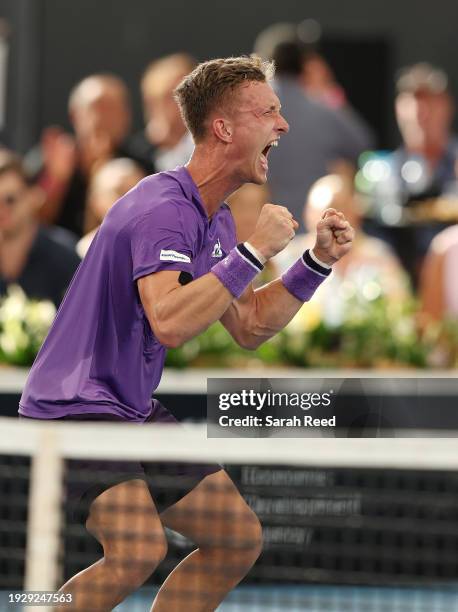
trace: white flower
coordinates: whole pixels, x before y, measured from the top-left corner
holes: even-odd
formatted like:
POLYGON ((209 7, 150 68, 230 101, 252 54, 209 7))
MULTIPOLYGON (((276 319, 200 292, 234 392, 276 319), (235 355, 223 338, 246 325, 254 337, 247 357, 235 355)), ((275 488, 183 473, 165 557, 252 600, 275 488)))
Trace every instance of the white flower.
POLYGON ((0 346, 5 353, 14 353, 26 349, 29 343, 29 338, 27 334, 24 330, 19 320, 14 320, 10 319, 4 324, 2 333, 0 337, 0 346))
POLYGON ((29 300, 21 288, 13 285, 9 287, 7 296, 0 303, 0 348, 6 358, 15 360, 19 356, 33 352, 44 339, 55 316, 56 310, 53 302, 29 300))
POLYGON ((38 302, 30 302, 27 306, 25 316, 26 323, 31 329, 39 331, 48 329, 52 323, 56 313, 56 309, 53 303, 49 301, 40 301, 38 302))
POLYGON ((8 288, 7 296, 3 301, 0 308, 0 323, 11 319, 21 320, 24 319, 27 305, 27 299, 25 294, 19 286, 13 285, 8 288))

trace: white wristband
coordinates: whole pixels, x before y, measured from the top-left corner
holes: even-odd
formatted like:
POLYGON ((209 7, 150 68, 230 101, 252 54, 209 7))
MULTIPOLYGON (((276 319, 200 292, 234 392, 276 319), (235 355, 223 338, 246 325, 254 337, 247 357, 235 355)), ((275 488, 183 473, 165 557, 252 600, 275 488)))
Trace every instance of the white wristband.
POLYGON ((309 254, 313 261, 324 268, 329 269, 333 268, 332 267, 332 266, 328 264, 321 261, 314 253, 312 249, 309 249, 309 254))
POLYGON ((244 244, 248 251, 250 251, 254 257, 259 260, 262 265, 264 265, 265 264, 267 260, 256 248, 252 246, 249 242, 245 241, 244 244))

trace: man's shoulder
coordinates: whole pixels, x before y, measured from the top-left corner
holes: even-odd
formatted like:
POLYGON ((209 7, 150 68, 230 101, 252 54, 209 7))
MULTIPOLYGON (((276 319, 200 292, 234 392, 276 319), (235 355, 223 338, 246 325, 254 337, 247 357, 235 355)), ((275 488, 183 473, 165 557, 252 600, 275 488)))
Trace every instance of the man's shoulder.
POLYGON ((134 232, 142 225, 146 227, 169 228, 180 227, 187 231, 202 226, 204 221, 201 213, 193 200, 191 192, 187 189, 187 185, 182 185, 179 174, 175 171, 168 171, 152 175, 142 180, 127 197, 129 201, 117 203, 117 210, 110 211, 109 215, 114 221, 116 213, 121 213, 124 221, 122 224, 127 232, 134 232))
POLYGON ((166 213, 176 206, 191 210, 195 208, 193 204, 191 194, 184 189, 178 179, 176 170, 150 175, 143 179, 130 191, 120 199, 116 203, 108 213, 107 218, 124 226, 134 224, 140 219, 148 216, 166 213))
POLYGON ((183 187, 184 180, 183 173, 180 167, 174 170, 159 172, 146 177, 139 182, 138 187, 146 194, 153 196, 157 199, 164 195, 171 197, 175 196, 182 199, 187 197, 186 191, 183 187))
POLYGON ((140 182, 138 186, 138 198, 147 204, 141 211, 145 214, 156 214, 165 213, 173 209, 180 210, 197 217, 199 216, 197 208, 193 201, 192 192, 189 190, 187 185, 182 183, 178 174, 176 171, 165 171, 147 177, 140 182))

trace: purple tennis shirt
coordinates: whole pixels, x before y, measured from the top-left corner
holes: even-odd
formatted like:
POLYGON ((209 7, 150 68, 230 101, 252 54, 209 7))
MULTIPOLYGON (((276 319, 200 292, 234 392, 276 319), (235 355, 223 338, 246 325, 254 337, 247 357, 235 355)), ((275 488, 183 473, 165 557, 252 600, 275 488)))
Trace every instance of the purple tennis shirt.
POLYGON ((136 279, 163 270, 175 270, 190 273, 195 280, 207 272, 236 245, 235 227, 229 207, 224 203, 209 221, 198 190, 186 168, 181 167, 171 171, 149 176, 118 201, 107 214, 86 256, 75 274, 50 330, 31 369, 20 402, 19 413, 25 416, 48 419, 74 414, 100 413, 118 415, 128 421, 143 422, 152 414, 151 395, 160 382, 167 350, 154 336, 138 294, 136 279))

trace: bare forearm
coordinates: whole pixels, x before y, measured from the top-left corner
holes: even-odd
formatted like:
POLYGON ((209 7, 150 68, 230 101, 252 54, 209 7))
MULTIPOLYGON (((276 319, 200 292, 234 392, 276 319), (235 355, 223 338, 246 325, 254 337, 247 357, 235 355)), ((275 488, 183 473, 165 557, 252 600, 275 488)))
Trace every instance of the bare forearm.
POLYGON ((286 290, 280 278, 254 291, 252 313, 250 324, 247 328, 247 337, 244 345, 250 348, 256 348, 260 345, 283 329, 299 311, 303 303, 286 290))
POLYGON ((303 303, 310 299, 318 287, 331 273, 330 265, 341 258, 350 248, 354 235, 354 231, 341 213, 329 208, 324 213, 317 226, 317 238, 315 246, 311 251, 306 250, 302 256, 278 279, 255 292, 251 299, 251 307, 245 308, 244 327, 248 338, 244 342, 245 346, 255 348, 263 342, 277 333, 291 320, 298 311, 303 303))
POLYGON ((303 303, 288 292, 281 281, 277 279, 255 291, 251 294, 249 302, 240 303, 235 300, 224 316, 226 325, 242 347, 253 350, 275 335, 286 326, 299 310, 303 303))
POLYGON ((232 295, 213 274, 209 273, 186 285, 178 287, 170 292, 148 309, 148 314, 153 330, 160 341, 167 346, 172 347, 179 346, 202 332, 214 322, 219 320, 234 299, 232 295))

